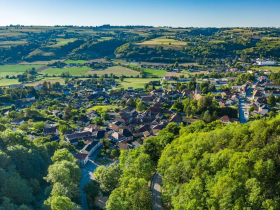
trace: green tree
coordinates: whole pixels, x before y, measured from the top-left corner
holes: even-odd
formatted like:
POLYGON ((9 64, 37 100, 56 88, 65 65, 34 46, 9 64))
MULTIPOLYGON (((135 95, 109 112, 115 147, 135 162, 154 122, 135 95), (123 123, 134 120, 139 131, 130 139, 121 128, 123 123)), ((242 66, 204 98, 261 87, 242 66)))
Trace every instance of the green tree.
POLYGON ((69 130, 68 126, 64 124, 60 125, 59 126, 59 131, 61 134, 65 134, 67 130, 68 131, 69 130))
POLYGON ((275 106, 276 104, 276 100, 272 92, 268 98, 267 103, 272 106, 275 106))
POLYGON ((146 105, 141 101, 137 103, 136 110, 141 112, 145 110, 146 109, 146 105))
POLYGON ((88 182, 83 186, 83 191, 93 200, 99 195, 100 189, 98 182, 97 182, 93 180, 92 180, 88 182))

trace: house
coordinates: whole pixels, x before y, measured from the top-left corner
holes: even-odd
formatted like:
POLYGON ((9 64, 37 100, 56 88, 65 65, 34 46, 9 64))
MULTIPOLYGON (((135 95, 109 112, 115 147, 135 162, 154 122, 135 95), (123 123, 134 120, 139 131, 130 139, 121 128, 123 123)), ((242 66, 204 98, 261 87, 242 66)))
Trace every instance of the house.
POLYGON ((63 94, 68 95, 72 94, 71 93, 70 89, 64 89, 63 92, 63 94))
POLYGON ((130 151, 128 150, 132 149, 132 145, 131 147, 129 144, 122 141, 121 141, 117 143, 117 147, 118 146, 120 150, 125 150, 130 151))
POLYGON ((32 95, 32 94, 28 94, 30 95, 26 96, 26 101, 28 101, 35 100, 35 96, 32 95))
POLYGON ((86 164, 88 161, 88 155, 86 154, 80 153, 76 153, 74 156, 75 159, 77 159, 80 165, 86 165, 86 164))
POLYGON ((182 122, 182 116, 179 114, 178 113, 174 113, 170 118, 168 121, 169 122, 173 122, 179 124, 182 122))
POLYGON ((111 123, 108 124, 108 127, 115 131, 119 131, 119 129, 123 128, 123 126, 122 122, 118 121, 111 123))
POLYGON ((109 138, 110 140, 114 142, 118 142, 126 139, 125 138, 125 137, 120 134, 121 133, 115 132, 113 133, 112 134, 109 138))
POLYGON ((10 124, 13 125, 22 125, 24 121, 25 120, 19 119, 15 119, 11 121, 10 124))
POLYGON ((99 141, 95 140, 96 141, 88 141, 89 144, 86 144, 82 150, 81 149, 80 153, 84 154, 88 154, 86 155, 91 156, 94 152, 95 151, 101 146, 101 143, 99 141))
POLYGON ((280 85, 276 84, 268 83, 265 84, 261 86, 264 87, 269 88, 273 88, 280 89, 280 85))
POLYGON ((128 141, 133 140, 133 135, 131 131, 127 129, 120 129, 119 132, 125 139, 126 140, 128 141))
POLYGON ((67 140, 70 141, 72 139, 77 139, 75 138, 80 139, 82 139, 84 137, 93 135, 92 134, 92 133, 88 131, 82 131, 84 132, 80 132, 71 134, 64 135, 66 136, 64 137, 67 142, 67 140))
POLYGON ((142 97, 141 101, 146 104, 153 104, 154 100, 154 98, 150 96, 146 96, 142 97))
POLYGON ((269 108, 265 105, 263 105, 259 107, 258 112, 260 115, 268 114, 269 110, 269 108))
POLYGON ((58 136, 59 134, 59 132, 57 128, 55 127, 50 127, 48 128, 44 128, 43 133, 45 137, 51 135, 53 135, 58 136))
POLYGON ((192 91, 188 89, 184 90, 181 91, 182 97, 186 97, 190 98, 191 96, 192 91))
POLYGON ((201 98, 203 97, 199 94, 194 94, 194 99, 198 101, 199 101, 200 97, 201 98))
POLYGON ((9 88, 23 88, 26 86, 23 84, 13 84, 9 85, 9 88))
POLYGON ((260 90, 256 90, 256 88, 253 92, 253 99, 257 99, 263 96, 262 95, 262 94, 260 90))
POLYGON ((36 84, 38 85, 33 86, 35 90, 41 90, 41 89, 43 85, 41 84, 36 84))
POLYGON ((84 131, 88 131, 94 133, 92 132, 96 131, 100 129, 99 126, 98 126, 94 124, 91 124, 84 128, 84 131))
POLYGON ((96 130, 95 138, 98 140, 100 140, 104 138, 108 138, 108 133, 104 130, 98 130, 97 132, 96 130))
POLYGON ((232 123, 233 121, 231 118, 226 115, 225 115, 219 119, 222 123, 229 124, 227 123, 232 123))
POLYGON ((135 137, 139 137, 144 135, 142 134, 146 131, 150 131, 151 129, 149 125, 145 125, 141 126, 138 130, 134 131, 134 133, 133 133, 135 137))
POLYGON ((264 66, 268 66, 277 65, 277 62, 273 60, 266 59, 262 59, 258 58, 257 60, 256 58, 256 65, 264 66))
POLYGON ((54 116, 59 116, 57 115, 62 114, 64 113, 58 110, 55 110, 52 112, 54 116))
POLYGON ((90 120, 86 117, 88 116, 83 116, 79 118, 77 124, 84 126, 88 126, 90 124, 90 120))

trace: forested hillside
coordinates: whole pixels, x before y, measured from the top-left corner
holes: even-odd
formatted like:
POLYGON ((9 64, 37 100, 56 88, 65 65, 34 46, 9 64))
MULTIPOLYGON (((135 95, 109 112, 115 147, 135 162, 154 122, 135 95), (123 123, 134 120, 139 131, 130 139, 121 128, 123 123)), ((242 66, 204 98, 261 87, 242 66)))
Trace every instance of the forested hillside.
POLYGON ((264 119, 245 124, 230 124, 226 126, 221 126, 217 123, 217 129, 211 130, 215 127, 205 127, 202 122, 197 122, 188 127, 181 128, 179 137, 165 147, 159 160, 158 165, 158 170, 163 177, 163 196, 165 204, 173 209, 279 209, 280 190, 279 186, 280 182, 279 172, 280 164, 279 160, 280 140, 279 134, 280 130, 280 116, 269 120, 264 119))

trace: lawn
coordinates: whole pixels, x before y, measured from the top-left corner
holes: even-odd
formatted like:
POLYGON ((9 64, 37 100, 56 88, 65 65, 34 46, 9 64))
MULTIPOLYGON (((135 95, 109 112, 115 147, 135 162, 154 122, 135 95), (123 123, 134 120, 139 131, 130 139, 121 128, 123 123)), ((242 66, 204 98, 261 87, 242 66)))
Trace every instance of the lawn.
POLYGON ((119 106, 109 105, 101 105, 99 106, 94 106, 86 110, 88 111, 93 110, 97 111, 95 110, 102 109, 104 111, 108 109, 113 109, 118 107, 119 106))
POLYGON ((138 73, 140 72, 136 71, 120 66, 111 66, 113 67, 109 67, 104 70, 91 70, 86 73, 89 74, 97 74, 98 76, 106 74, 110 75, 112 73, 117 76, 125 75, 126 76, 132 76, 130 75, 135 76, 140 74, 138 73))
POLYGON ((260 67, 256 67, 252 69, 257 70, 265 70, 263 71, 267 70, 270 70, 275 72, 279 72, 280 70, 280 66, 264 66, 260 67))
POLYGON ((20 84, 20 82, 18 82, 18 79, 1 79, 0 82, 0 86, 7 86, 13 84, 20 84))
POLYGON ((145 73, 149 74, 148 75, 148 76, 151 75, 160 77, 164 77, 166 73, 166 71, 165 70, 161 70, 149 69, 144 69, 145 73))
POLYGON ((60 75, 61 73, 68 72, 71 74, 69 75, 82 75, 89 71, 91 69, 88 67, 73 67, 69 68, 52 68, 45 70, 39 73, 43 74, 56 75, 60 75))
POLYGON ((121 86, 118 86, 118 88, 122 88, 127 89, 128 87, 139 88, 144 88, 144 85, 149 82, 152 81, 158 81, 161 79, 157 78, 152 78, 146 79, 148 78, 143 79, 139 78, 125 78, 123 82, 121 82, 121 86))
POLYGON ((87 61, 85 60, 73 60, 67 59, 69 60, 64 61, 64 63, 69 64, 79 64, 77 63, 82 64, 83 64, 87 61))
POLYGON ((30 68, 34 68, 37 69, 42 67, 45 65, 0 65, 0 72, 24 72, 26 70, 30 68))

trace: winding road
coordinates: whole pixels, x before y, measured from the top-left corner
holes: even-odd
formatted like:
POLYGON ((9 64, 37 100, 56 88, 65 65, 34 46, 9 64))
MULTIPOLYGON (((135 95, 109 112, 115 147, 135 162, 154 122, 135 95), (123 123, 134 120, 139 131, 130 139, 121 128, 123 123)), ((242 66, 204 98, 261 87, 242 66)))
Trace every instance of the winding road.
POLYGON ((153 210, 162 210, 161 192, 161 185, 162 179, 161 175, 160 175, 156 173, 153 178, 151 185, 152 199, 152 206, 153 210))

